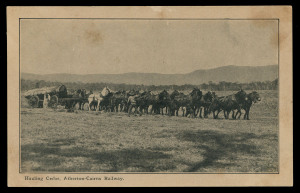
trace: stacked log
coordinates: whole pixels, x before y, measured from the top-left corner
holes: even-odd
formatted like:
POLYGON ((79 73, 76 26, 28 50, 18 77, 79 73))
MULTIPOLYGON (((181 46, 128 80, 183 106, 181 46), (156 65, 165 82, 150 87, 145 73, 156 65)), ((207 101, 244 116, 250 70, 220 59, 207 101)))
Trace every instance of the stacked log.
POLYGON ((63 96, 63 95, 67 95, 67 90, 65 86, 63 85, 62 85, 58 87, 57 86, 49 87, 38 88, 26 91, 24 94, 25 98, 27 96, 32 96, 48 94, 52 95, 57 94, 63 96))
POLYGON ((33 107, 41 107, 46 108, 50 105, 49 104, 57 105, 58 101, 58 98, 63 98, 67 96, 67 88, 63 85, 62 85, 58 87, 57 86, 49 87, 38 88, 27 91, 22 94, 24 96, 29 100, 29 104, 33 107))

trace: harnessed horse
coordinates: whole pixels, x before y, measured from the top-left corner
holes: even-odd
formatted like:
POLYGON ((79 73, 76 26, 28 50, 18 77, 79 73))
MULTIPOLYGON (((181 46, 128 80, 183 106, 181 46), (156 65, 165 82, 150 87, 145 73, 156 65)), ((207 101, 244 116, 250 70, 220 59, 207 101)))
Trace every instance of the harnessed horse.
POLYGON ((88 100, 88 109, 90 112, 91 104, 93 103, 97 103, 96 107, 96 111, 98 111, 99 110, 100 102, 103 101, 104 97, 108 95, 110 92, 111 94, 111 90, 106 86, 100 93, 94 94, 89 95, 88 100))

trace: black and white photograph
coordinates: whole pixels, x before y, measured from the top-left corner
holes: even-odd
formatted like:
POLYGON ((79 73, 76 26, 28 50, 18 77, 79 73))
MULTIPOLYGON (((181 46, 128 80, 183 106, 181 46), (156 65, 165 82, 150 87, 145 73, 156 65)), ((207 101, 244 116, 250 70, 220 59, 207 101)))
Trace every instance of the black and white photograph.
POLYGON ((23 19, 20 21, 21 71, 21 172, 33 171, 74 172, 241 172, 278 172, 278 20, 144 20, 74 19, 23 19))

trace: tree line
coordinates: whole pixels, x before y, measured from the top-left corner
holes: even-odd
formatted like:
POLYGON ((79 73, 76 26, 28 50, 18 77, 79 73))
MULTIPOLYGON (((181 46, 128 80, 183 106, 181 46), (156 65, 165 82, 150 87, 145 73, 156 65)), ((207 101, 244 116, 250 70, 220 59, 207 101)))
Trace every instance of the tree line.
POLYGON ((138 90, 149 90, 153 91, 166 90, 179 90, 181 91, 190 90, 194 88, 198 88, 202 90, 223 91, 234 91, 242 89, 247 90, 278 90, 278 78, 273 81, 260 81, 248 83, 243 83, 220 81, 222 82, 215 83, 211 81, 198 85, 184 84, 186 85, 146 85, 126 84, 104 83, 93 83, 71 82, 62 83, 60 82, 53 82, 41 80, 27 80, 21 79, 21 91, 24 91, 36 88, 48 87, 53 86, 59 86, 63 84, 67 87, 68 90, 75 90, 83 88, 89 91, 101 90, 103 87, 107 86, 113 90, 129 90, 133 89, 138 90))

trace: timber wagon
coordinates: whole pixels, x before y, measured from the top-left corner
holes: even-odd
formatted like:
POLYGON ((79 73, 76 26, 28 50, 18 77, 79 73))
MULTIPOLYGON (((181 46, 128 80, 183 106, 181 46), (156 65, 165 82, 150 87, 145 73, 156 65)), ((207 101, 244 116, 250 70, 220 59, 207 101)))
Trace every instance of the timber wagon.
POLYGON ((80 93, 72 94, 68 93, 67 89, 65 85, 60 85, 62 86, 47 87, 39 88, 30 90, 25 92, 24 95, 28 100, 28 102, 31 107, 38 108, 48 108, 46 107, 56 108, 57 106, 58 105, 65 106, 65 108, 74 108, 76 104, 79 104, 79 108, 88 100, 85 94, 80 93))

